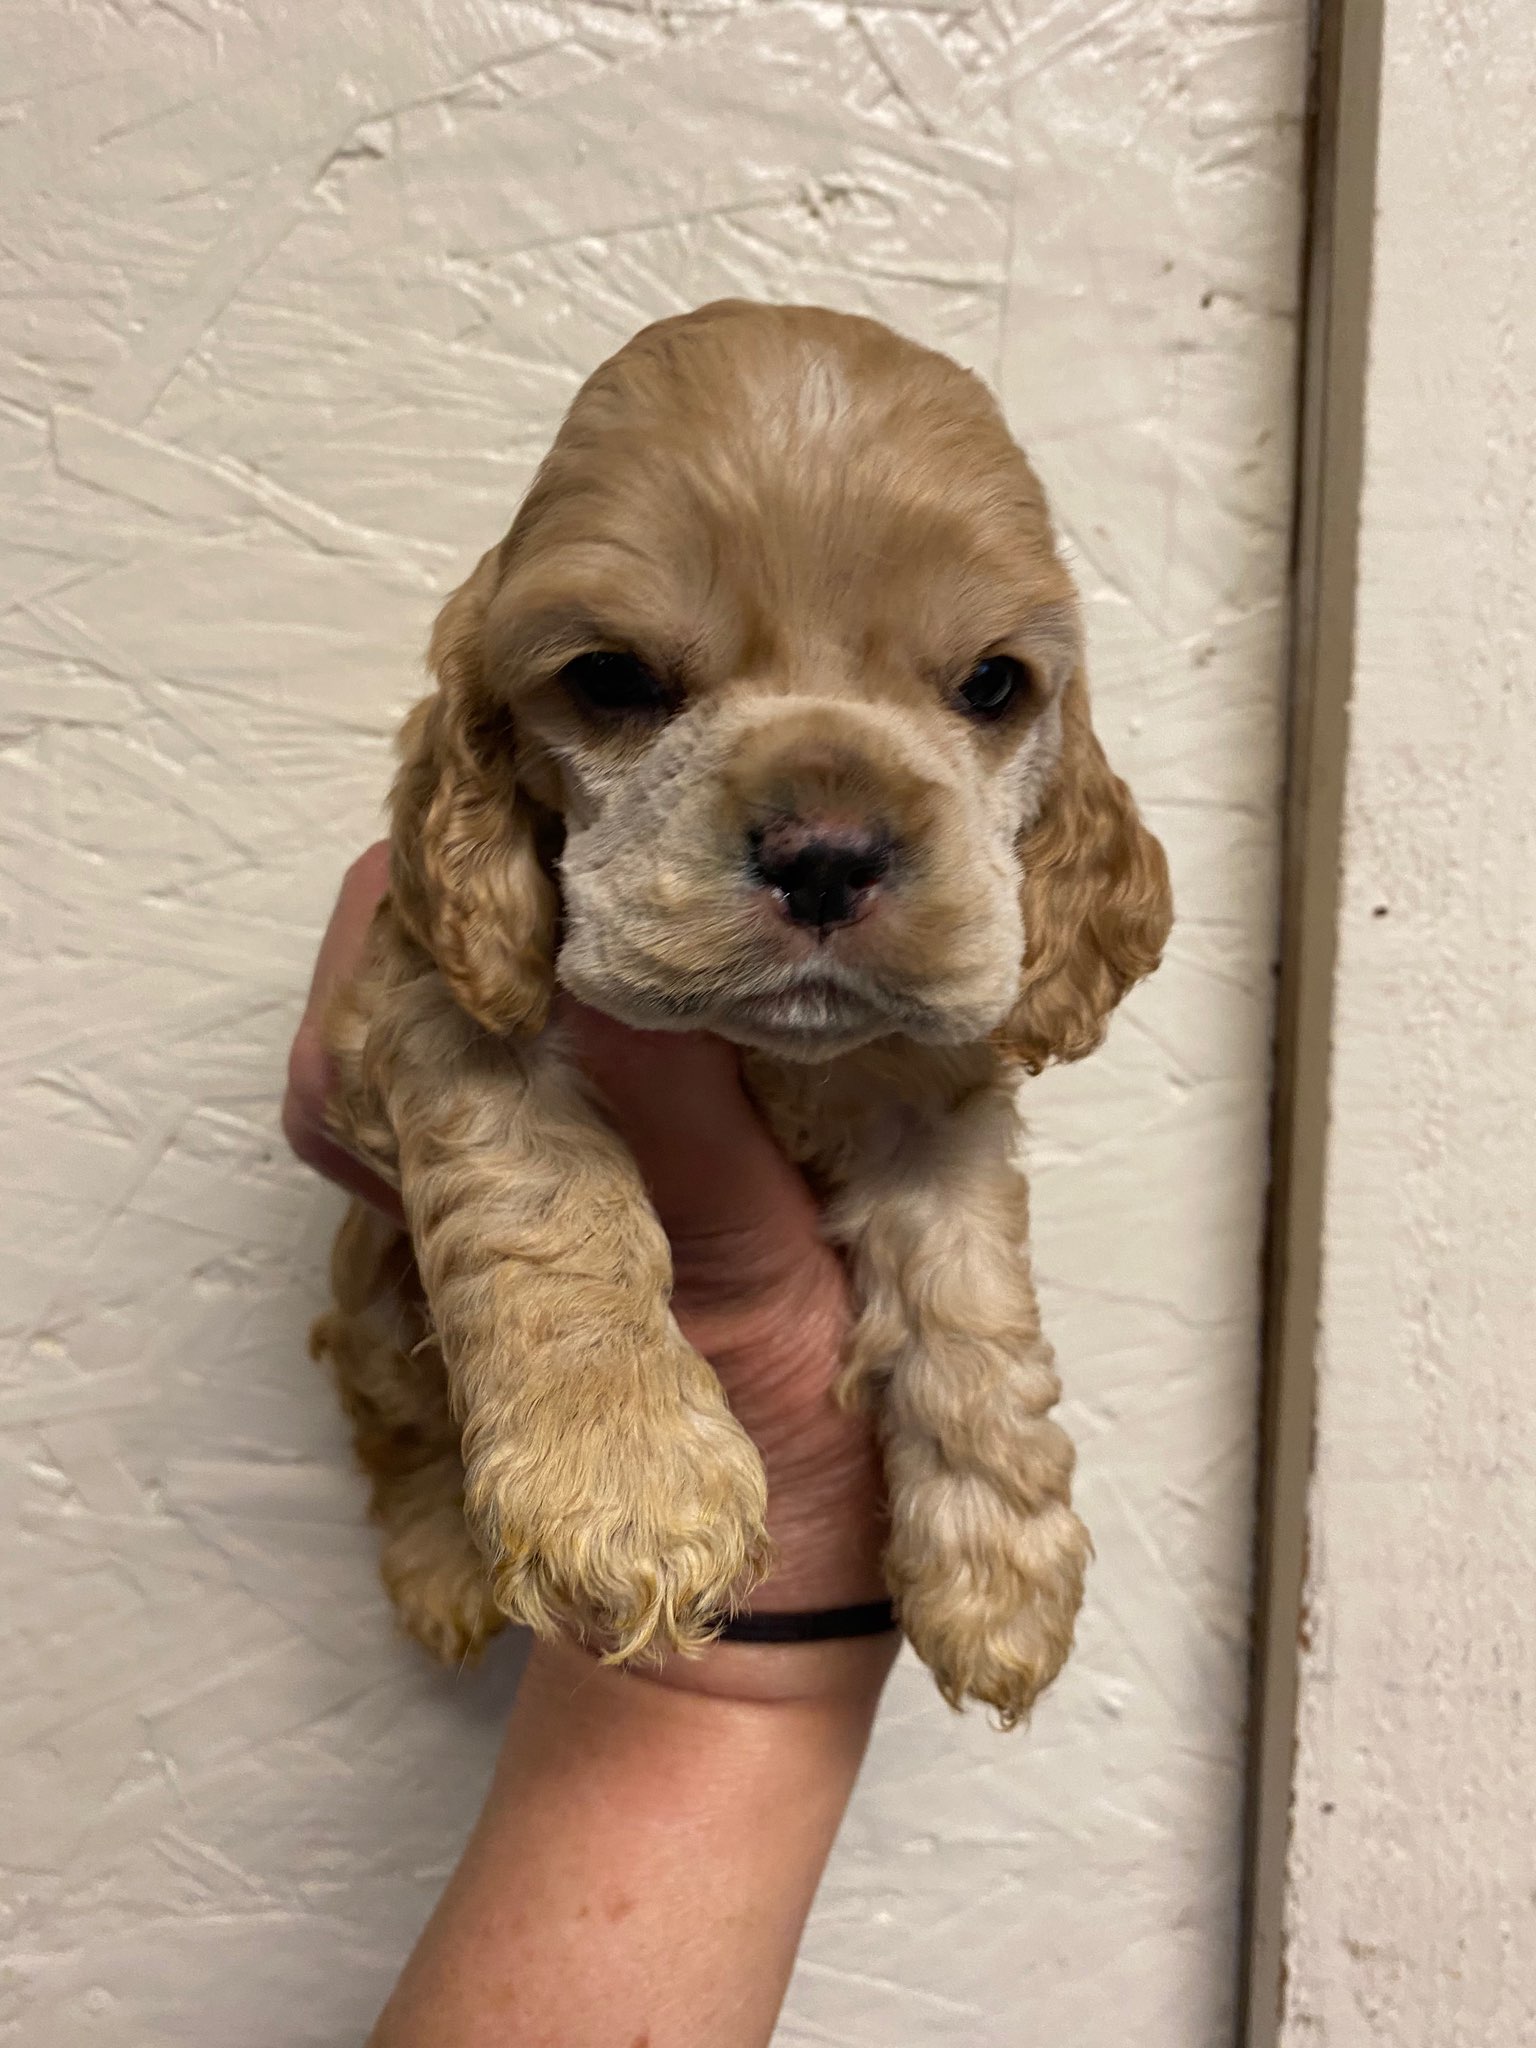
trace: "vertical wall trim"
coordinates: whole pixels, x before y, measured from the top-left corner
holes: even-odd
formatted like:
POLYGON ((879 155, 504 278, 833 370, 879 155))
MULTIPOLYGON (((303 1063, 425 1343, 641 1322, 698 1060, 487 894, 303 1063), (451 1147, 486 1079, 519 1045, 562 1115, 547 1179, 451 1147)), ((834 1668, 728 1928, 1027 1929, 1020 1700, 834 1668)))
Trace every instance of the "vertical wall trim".
POLYGON ((1314 39, 1292 631, 1292 714, 1284 843, 1256 1570, 1255 1660, 1250 1723, 1245 1917, 1240 2039, 1244 2048, 1276 2048, 1284 1998, 1284 1914, 1297 1703, 1298 1648, 1305 1626, 1307 1498, 1312 1457, 1331 1030, 1346 750, 1352 675, 1382 32, 1383 0, 1320 0, 1314 39))

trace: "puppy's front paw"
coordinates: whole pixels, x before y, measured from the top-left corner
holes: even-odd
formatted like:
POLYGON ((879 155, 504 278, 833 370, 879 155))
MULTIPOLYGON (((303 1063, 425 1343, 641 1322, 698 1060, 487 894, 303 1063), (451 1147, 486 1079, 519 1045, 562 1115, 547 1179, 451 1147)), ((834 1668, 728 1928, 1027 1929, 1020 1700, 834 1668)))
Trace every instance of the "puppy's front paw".
POLYGON ((468 1504, 489 1559, 496 1602, 505 1614, 547 1636, 572 1632, 616 1663, 698 1651, 711 1639, 724 1615, 743 1600, 769 1567, 772 1552, 765 1529, 766 1483, 759 1456, 715 1389, 707 1407, 685 1401, 618 1416, 532 1444, 525 1435, 491 1436, 479 1419, 469 1448, 468 1504))
POLYGON ((380 1561, 381 1575, 402 1627, 439 1662, 455 1668, 477 1660, 489 1639, 505 1624, 493 1598, 484 1560, 467 1524, 456 1486, 446 1500, 397 1528, 385 1542, 380 1561))
POLYGON ((1004 1729, 1017 1725, 1061 1668, 1070 1652, 1091 1544, 1083 1524, 1063 1501, 1051 1501, 1028 1513, 1003 1499, 980 1474, 946 1473, 932 1475, 899 1501, 885 1567, 905 1632, 952 1707, 972 1698, 991 1706, 1004 1729))

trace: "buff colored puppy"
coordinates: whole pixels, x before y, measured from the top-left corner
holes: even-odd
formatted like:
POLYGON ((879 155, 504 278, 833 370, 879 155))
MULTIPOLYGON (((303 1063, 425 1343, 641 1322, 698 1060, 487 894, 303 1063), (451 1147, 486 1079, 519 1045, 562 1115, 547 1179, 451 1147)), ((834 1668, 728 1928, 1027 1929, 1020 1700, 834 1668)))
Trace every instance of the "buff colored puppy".
POLYGON ((1165 860, 1093 736, 1075 598, 1037 481, 984 386, 957 366, 864 318, 726 301, 646 328, 582 387, 509 532, 445 604, 430 645, 437 690, 408 716, 393 799, 392 889, 374 924, 369 965, 332 1017, 340 1137, 400 1185, 410 1239, 359 1207, 345 1221, 334 1258, 337 1305, 315 1334, 337 1371, 384 1532, 383 1575, 408 1627, 442 1658, 460 1659, 507 1615, 542 1631, 573 1630, 617 1660, 700 1646, 769 1565, 758 1455, 669 1313, 669 1252, 629 1154, 592 1105, 546 1021, 556 983, 634 1026, 703 1028, 734 1041, 771 1129, 828 1193, 827 1231, 845 1251, 861 1308, 842 1391, 878 1409, 891 1504, 887 1576, 905 1631, 951 1703, 974 1696, 1014 1723, 1067 1657, 1090 1543, 1069 1502, 1072 1444, 1049 1415, 1060 1388, 1032 1289, 1015 1101, 1017 1074, 1093 1050, 1118 999, 1157 964, 1172 915, 1165 860))

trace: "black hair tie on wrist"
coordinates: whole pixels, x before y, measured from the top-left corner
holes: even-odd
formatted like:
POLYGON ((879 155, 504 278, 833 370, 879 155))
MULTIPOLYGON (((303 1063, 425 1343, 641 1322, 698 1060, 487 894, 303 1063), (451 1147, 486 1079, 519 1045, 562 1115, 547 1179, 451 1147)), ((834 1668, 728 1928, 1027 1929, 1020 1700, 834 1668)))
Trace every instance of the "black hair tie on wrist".
POLYGON ((881 1599, 837 1608, 796 1612, 741 1613, 732 1617, 722 1627, 716 1640, 755 1644, 794 1644, 870 1637, 891 1632, 898 1625, 893 1601, 881 1599))

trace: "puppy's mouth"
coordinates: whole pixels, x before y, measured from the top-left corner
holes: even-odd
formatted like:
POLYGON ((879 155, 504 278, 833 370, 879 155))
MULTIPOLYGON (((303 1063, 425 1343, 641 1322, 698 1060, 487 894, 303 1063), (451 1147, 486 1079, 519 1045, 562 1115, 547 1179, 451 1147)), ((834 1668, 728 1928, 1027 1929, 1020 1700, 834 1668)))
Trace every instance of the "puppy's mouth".
POLYGON ((779 1050, 798 1046, 818 1054, 833 1046, 861 1043, 902 1028, 906 1020, 890 1002, 833 976, 806 972, 776 989, 724 999, 714 1026, 723 1036, 779 1050))
POLYGON ((790 1058, 819 1059, 895 1034, 930 1036, 933 1020, 925 1005, 882 990, 868 977, 832 961, 813 959, 781 967, 771 977, 685 990, 608 977, 590 982, 563 960, 561 978, 578 997, 639 1029, 707 1030, 739 1044, 790 1058))

